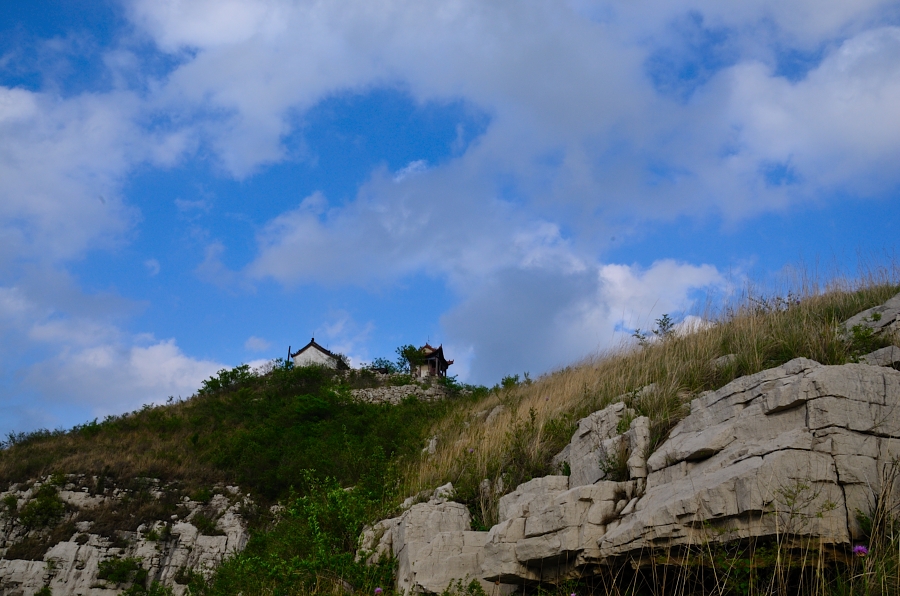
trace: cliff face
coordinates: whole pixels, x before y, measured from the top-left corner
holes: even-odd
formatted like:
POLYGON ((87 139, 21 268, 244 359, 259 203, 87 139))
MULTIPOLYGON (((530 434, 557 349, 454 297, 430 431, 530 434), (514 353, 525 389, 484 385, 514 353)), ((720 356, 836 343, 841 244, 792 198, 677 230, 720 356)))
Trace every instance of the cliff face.
MULTIPOLYGON (((439 495, 409 508, 399 517, 377 523, 361 535, 361 550, 373 560, 384 553, 399 559, 397 590, 424 593, 441 593, 451 579, 477 578, 488 593, 508 593, 524 586, 585 577, 625 561, 638 568, 664 552, 668 556, 691 547, 770 539, 785 548, 815 546, 825 557, 838 558, 848 555, 851 545, 865 538, 861 520, 870 519, 880 503, 900 503, 900 370, 900 350, 891 347, 860 358, 862 363, 826 366, 805 358, 735 380, 718 390, 704 393, 690 403, 690 411, 654 449, 648 421, 620 401, 581 420, 570 442, 555 460, 569 474, 533 479, 500 499, 498 523, 486 532, 471 532, 468 509, 439 495)), ((847 332, 863 333, 873 323, 880 329, 896 328, 900 315, 900 295, 881 308, 848 321, 847 332)))
POLYGON ((133 586, 152 586, 154 581, 178 595, 183 594, 192 572, 207 575, 229 554, 243 549, 248 539, 247 527, 240 513, 253 505, 236 487, 222 487, 212 492, 203 491, 191 497, 182 494, 173 486, 164 486, 154 479, 135 479, 126 486, 112 485, 102 478, 71 475, 47 477, 26 485, 14 485, 0 495, 4 510, 0 522, 0 595, 30 596, 47 587, 57 596, 118 594, 133 586))

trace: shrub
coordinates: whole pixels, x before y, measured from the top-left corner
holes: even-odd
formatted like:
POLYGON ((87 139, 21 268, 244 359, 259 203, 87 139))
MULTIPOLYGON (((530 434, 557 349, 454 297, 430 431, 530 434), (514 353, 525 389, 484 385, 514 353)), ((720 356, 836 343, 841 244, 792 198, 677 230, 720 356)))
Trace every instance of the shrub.
POLYGON ((17 497, 13 494, 8 494, 2 498, 2 503, 7 512, 10 516, 14 516, 17 512, 18 508, 18 501, 17 497))
POLYGON ((50 484, 44 484, 38 490, 33 499, 27 502, 21 509, 18 514, 19 521, 27 528, 31 529, 44 528, 52 525, 59 521, 65 513, 65 505, 58 495, 56 487, 50 484))
POLYGON ((215 520, 202 513, 197 513, 192 517, 190 521, 198 530, 201 535, 212 536, 224 535, 224 533, 217 525, 215 520))
POLYGON ((629 455, 626 443, 624 437, 620 437, 615 447, 609 451, 601 451, 598 462, 600 470, 603 472, 605 480, 619 482, 628 480, 628 468, 627 463, 629 455))
POLYGON ((310 470, 300 474, 300 493, 293 493, 286 501, 280 521, 269 530, 255 533, 244 551, 225 561, 208 583, 199 576, 190 577, 190 593, 209 595, 245 593, 322 593, 322 585, 332 585, 343 592, 345 582, 359 592, 372 594, 375 587, 392 584, 393 563, 389 561, 370 567, 354 560, 354 549, 363 526, 377 510, 381 501, 365 490, 346 490, 333 479, 317 479, 310 470))
POLYGON ((143 584, 147 577, 147 572, 141 565, 141 559, 132 557, 123 558, 115 557, 100 562, 98 566, 98 579, 109 581, 115 584, 122 584, 126 583, 143 584))

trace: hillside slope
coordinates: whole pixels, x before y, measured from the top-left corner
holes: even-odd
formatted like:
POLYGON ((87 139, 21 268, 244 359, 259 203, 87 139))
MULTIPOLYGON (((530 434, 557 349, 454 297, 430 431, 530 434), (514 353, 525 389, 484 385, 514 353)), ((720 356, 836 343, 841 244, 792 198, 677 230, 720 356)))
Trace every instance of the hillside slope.
MULTIPOLYGON (((890 298, 900 288, 892 283, 870 283, 859 288, 810 293, 802 298, 753 298, 724 313, 710 325, 682 335, 658 329, 659 337, 584 361, 533 381, 509 377, 491 391, 477 389, 432 403, 409 397, 397 405, 367 403, 353 399, 351 389, 375 383, 365 372, 342 378, 325 369, 276 367, 256 374, 242 366, 209 379, 192 399, 86 424, 65 432, 40 432, 12 437, 0 454, 0 488, 33 495, 4 505, 3 523, 16 524, 39 489, 35 481, 63 478, 60 494, 69 478, 84 478, 88 494, 99 494, 113 486, 128 488, 135 479, 150 478, 167 487, 173 503, 225 496, 231 485, 258 505, 241 510, 252 536, 245 550, 227 560, 212 577, 184 574, 179 579, 196 594, 342 593, 350 588, 364 592, 393 585, 391 561, 372 569, 354 560, 357 538, 364 524, 399 511, 398 504, 407 497, 452 481, 458 501, 470 512, 475 529, 486 529, 498 522, 500 498, 525 481, 563 471, 553 458, 570 441, 579 419, 622 398, 635 416, 647 418, 651 452, 687 412, 684 405, 704 391, 717 390, 737 378, 776 367, 801 356, 829 366, 847 363, 892 341, 887 334, 841 331, 839 323, 890 298)), ((41 560, 56 543, 79 539, 66 526, 82 514, 76 505, 67 504, 22 535, 32 542, 31 557, 41 560)), ((148 516, 142 532, 171 525, 171 504, 148 516)), ((115 589, 136 592, 156 589, 147 577, 130 578, 115 589)), ((136 532, 131 519, 120 531, 136 532)), ((0 546, 14 557, 13 543, 0 546)), ((135 541, 113 530, 110 535, 135 541)))

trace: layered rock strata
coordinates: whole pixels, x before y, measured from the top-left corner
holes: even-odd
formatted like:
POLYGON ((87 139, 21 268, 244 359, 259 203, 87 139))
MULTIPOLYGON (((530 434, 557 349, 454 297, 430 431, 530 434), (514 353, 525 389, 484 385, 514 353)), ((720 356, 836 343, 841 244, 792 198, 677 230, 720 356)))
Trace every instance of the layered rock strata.
MULTIPOLYGON (((253 505, 236 487, 224 487, 205 502, 195 501, 185 496, 179 501, 175 512, 164 519, 149 519, 134 530, 95 531, 105 516, 136 498, 135 490, 108 488, 93 494, 85 488, 78 487, 80 477, 69 477, 70 482, 57 489, 56 496, 66 509, 56 528, 28 528, 8 509, 14 498, 17 511, 23 512, 50 479, 45 478, 26 487, 14 485, 0 495, 7 508, 0 518, 0 595, 31 596, 47 586, 55 596, 115 595, 124 592, 129 582, 118 584, 102 578, 101 565, 105 562, 131 559, 147 573, 146 584, 158 581, 179 596, 185 594, 187 578, 194 572, 208 577, 226 556, 243 549, 249 537, 246 525, 240 514, 241 509, 253 505), (16 551, 25 541, 39 543, 60 532, 65 534, 59 542, 49 544, 42 555, 33 553, 29 559, 14 558, 16 551)), ((169 488, 152 479, 141 479, 143 497, 159 500, 165 499, 169 488)))
POLYGON ((478 577, 487 590, 504 591, 519 586, 581 576, 625 557, 637 561, 654 550, 755 537, 787 537, 795 541, 810 539, 827 548, 848 545, 861 536, 857 513, 871 513, 883 480, 900 459, 900 372, 887 367, 858 364, 826 366, 800 357, 784 365, 736 380, 714 392, 707 392, 691 402, 691 411, 649 457, 649 422, 618 402, 582 420, 569 445, 555 459, 571 475, 537 478, 500 499, 500 522, 487 532, 471 532, 466 508, 440 499, 415 505, 401 517, 384 521, 368 534, 366 548, 377 554, 391 552, 400 559, 399 590, 439 594, 453 578, 478 577), (614 468, 622 477, 610 478, 614 468))

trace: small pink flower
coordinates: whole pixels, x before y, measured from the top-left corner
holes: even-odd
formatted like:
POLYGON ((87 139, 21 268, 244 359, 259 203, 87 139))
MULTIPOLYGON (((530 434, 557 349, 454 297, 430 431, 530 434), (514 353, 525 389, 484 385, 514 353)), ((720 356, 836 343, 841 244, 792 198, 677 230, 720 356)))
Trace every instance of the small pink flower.
POLYGON ((867 555, 869 551, 866 546, 862 545, 856 545, 852 550, 853 554, 857 556, 863 557, 867 555))
POLYGON ((469 448, 468 451, 470 453, 474 453, 474 449, 473 448, 469 448))
POLYGON ((378 587, 376 587, 374 591, 374 594, 377 596, 381 595, 383 592, 382 588, 378 587))

